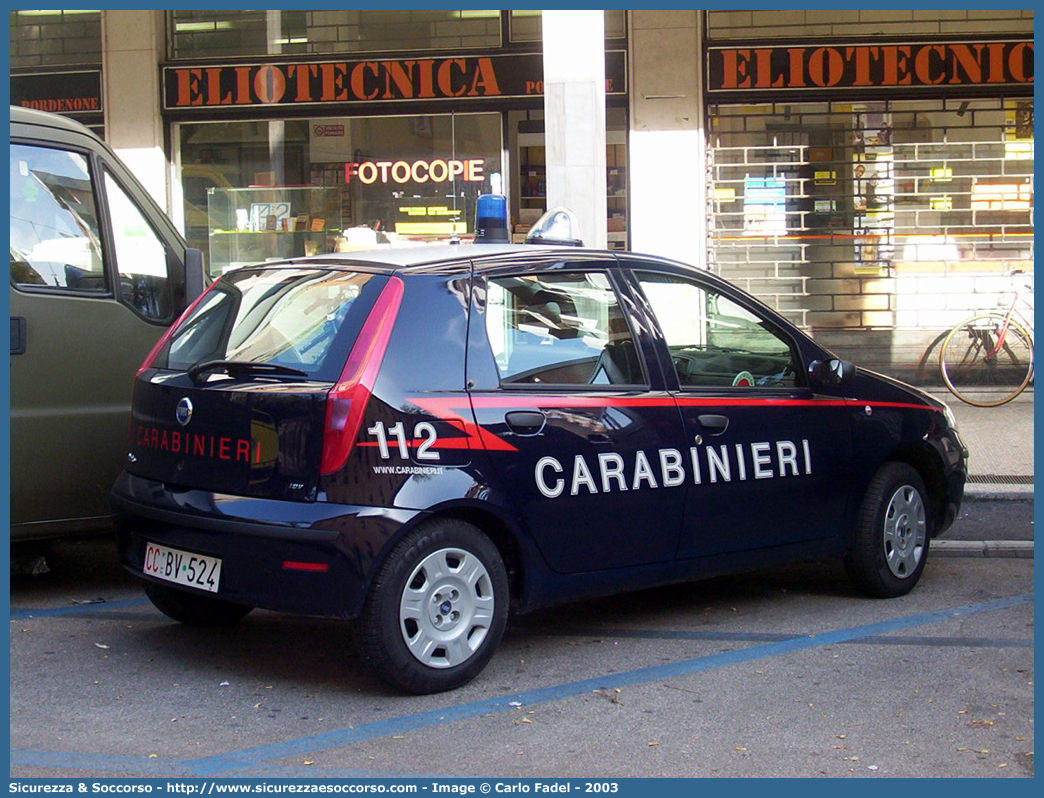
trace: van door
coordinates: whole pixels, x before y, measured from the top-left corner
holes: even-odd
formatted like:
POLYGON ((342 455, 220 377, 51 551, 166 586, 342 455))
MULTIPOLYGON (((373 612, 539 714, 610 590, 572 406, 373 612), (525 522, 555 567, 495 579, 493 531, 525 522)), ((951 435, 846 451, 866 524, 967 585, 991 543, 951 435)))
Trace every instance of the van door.
POLYGON ((184 249, 155 206, 143 201, 140 187, 131 187, 127 174, 88 144, 79 146, 12 138, 10 151, 11 363, 11 510, 12 540, 95 528, 109 521, 108 493, 125 459, 132 380, 145 356, 185 302, 184 249))

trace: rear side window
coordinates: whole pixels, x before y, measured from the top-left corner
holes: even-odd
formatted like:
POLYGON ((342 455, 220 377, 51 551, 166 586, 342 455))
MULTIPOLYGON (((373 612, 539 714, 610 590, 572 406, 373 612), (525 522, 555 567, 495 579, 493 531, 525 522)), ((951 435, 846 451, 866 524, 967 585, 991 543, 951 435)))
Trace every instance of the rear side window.
POLYGON ((165 353, 160 353, 155 365, 178 371, 211 361, 230 361, 247 364, 271 364, 297 370, 312 379, 335 381, 340 374, 356 336, 387 278, 383 275, 310 269, 283 268, 275 269, 241 269, 223 276, 172 336, 165 353))
POLYGON ((624 314, 606 275, 600 272, 547 274, 490 279, 486 317, 487 333, 503 385, 556 385, 561 386, 644 385, 646 381, 640 358, 624 314))
POLYGON ((11 278, 14 284, 87 294, 106 294, 110 291, 105 275, 97 206, 87 159, 84 155, 60 149, 11 143, 10 151, 10 240, 11 278))

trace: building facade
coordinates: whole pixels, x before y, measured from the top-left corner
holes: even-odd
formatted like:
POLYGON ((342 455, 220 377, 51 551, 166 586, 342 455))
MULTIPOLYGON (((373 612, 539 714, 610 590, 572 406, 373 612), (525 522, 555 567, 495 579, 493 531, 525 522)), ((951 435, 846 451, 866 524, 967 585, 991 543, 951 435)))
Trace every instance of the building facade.
MULTIPOLYGON (((930 359, 941 332, 971 311, 994 303, 1008 288, 1008 271, 1033 268, 1033 13, 1029 11, 594 11, 602 31, 605 121, 598 120, 599 188, 605 197, 605 245, 654 252, 710 268, 754 293, 843 355, 914 381, 931 380, 930 359)), ((588 158, 545 123, 544 53, 577 31, 544 30, 540 11, 197 11, 11 12, 12 101, 71 114, 100 129, 207 257, 212 274, 251 261, 472 233, 475 197, 483 193, 505 193, 517 237, 559 196, 553 170, 588 158)))

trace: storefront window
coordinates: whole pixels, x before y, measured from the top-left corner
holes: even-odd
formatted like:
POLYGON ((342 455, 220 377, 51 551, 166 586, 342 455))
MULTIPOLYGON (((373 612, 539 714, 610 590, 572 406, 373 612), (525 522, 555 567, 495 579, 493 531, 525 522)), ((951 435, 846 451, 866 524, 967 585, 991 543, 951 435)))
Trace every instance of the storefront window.
MULTIPOLYGON (((513 179, 510 183, 514 239, 516 243, 522 243, 532 226, 547 209, 547 154, 543 110, 509 111, 507 115, 509 149, 512 154, 513 179)), ((626 108, 610 106, 606 108, 607 246, 612 249, 626 249, 628 240, 628 192, 629 188, 627 131, 628 125, 626 108)))
POLYGON ((319 118, 306 120, 187 123, 177 125, 187 239, 207 253, 211 273, 262 260, 365 248, 386 243, 406 245, 473 233, 475 200, 480 194, 504 192, 501 158, 501 116, 497 113, 319 118))
MULTIPOLYGON (((510 35, 511 42, 542 42, 542 12, 538 10, 511 10, 509 19, 510 35)), ((624 10, 617 9, 604 11, 605 39, 620 39, 626 37, 626 14, 624 10)))
POLYGON ((10 12, 10 65, 12 69, 39 67, 53 68, 58 66, 83 65, 100 66, 102 62, 100 16, 100 10, 22 10, 10 12))
POLYGON ((242 10, 177 10, 169 12, 171 59, 252 56, 279 53, 337 53, 498 47, 501 43, 500 12, 496 10, 413 10, 242 10))
POLYGON ((1033 102, 1031 98, 966 99, 716 105, 710 108, 711 209, 710 252, 712 267, 809 329, 944 329, 984 302, 984 296, 1006 286, 1005 273, 1014 268, 1033 269, 1033 102))

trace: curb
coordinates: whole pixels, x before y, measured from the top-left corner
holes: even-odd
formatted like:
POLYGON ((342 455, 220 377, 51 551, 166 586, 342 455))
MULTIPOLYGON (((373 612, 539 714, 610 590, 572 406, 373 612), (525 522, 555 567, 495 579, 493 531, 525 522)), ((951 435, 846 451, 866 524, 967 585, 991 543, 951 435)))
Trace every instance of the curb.
POLYGON ((966 487, 963 497, 965 501, 1018 501, 1033 502, 1035 494, 1032 487, 1015 489, 1005 487, 984 485, 970 489, 966 487))
POLYGON ((983 540, 975 541, 953 540, 932 540, 929 553, 933 556, 956 557, 1024 558, 1034 559, 1034 541, 983 540))

